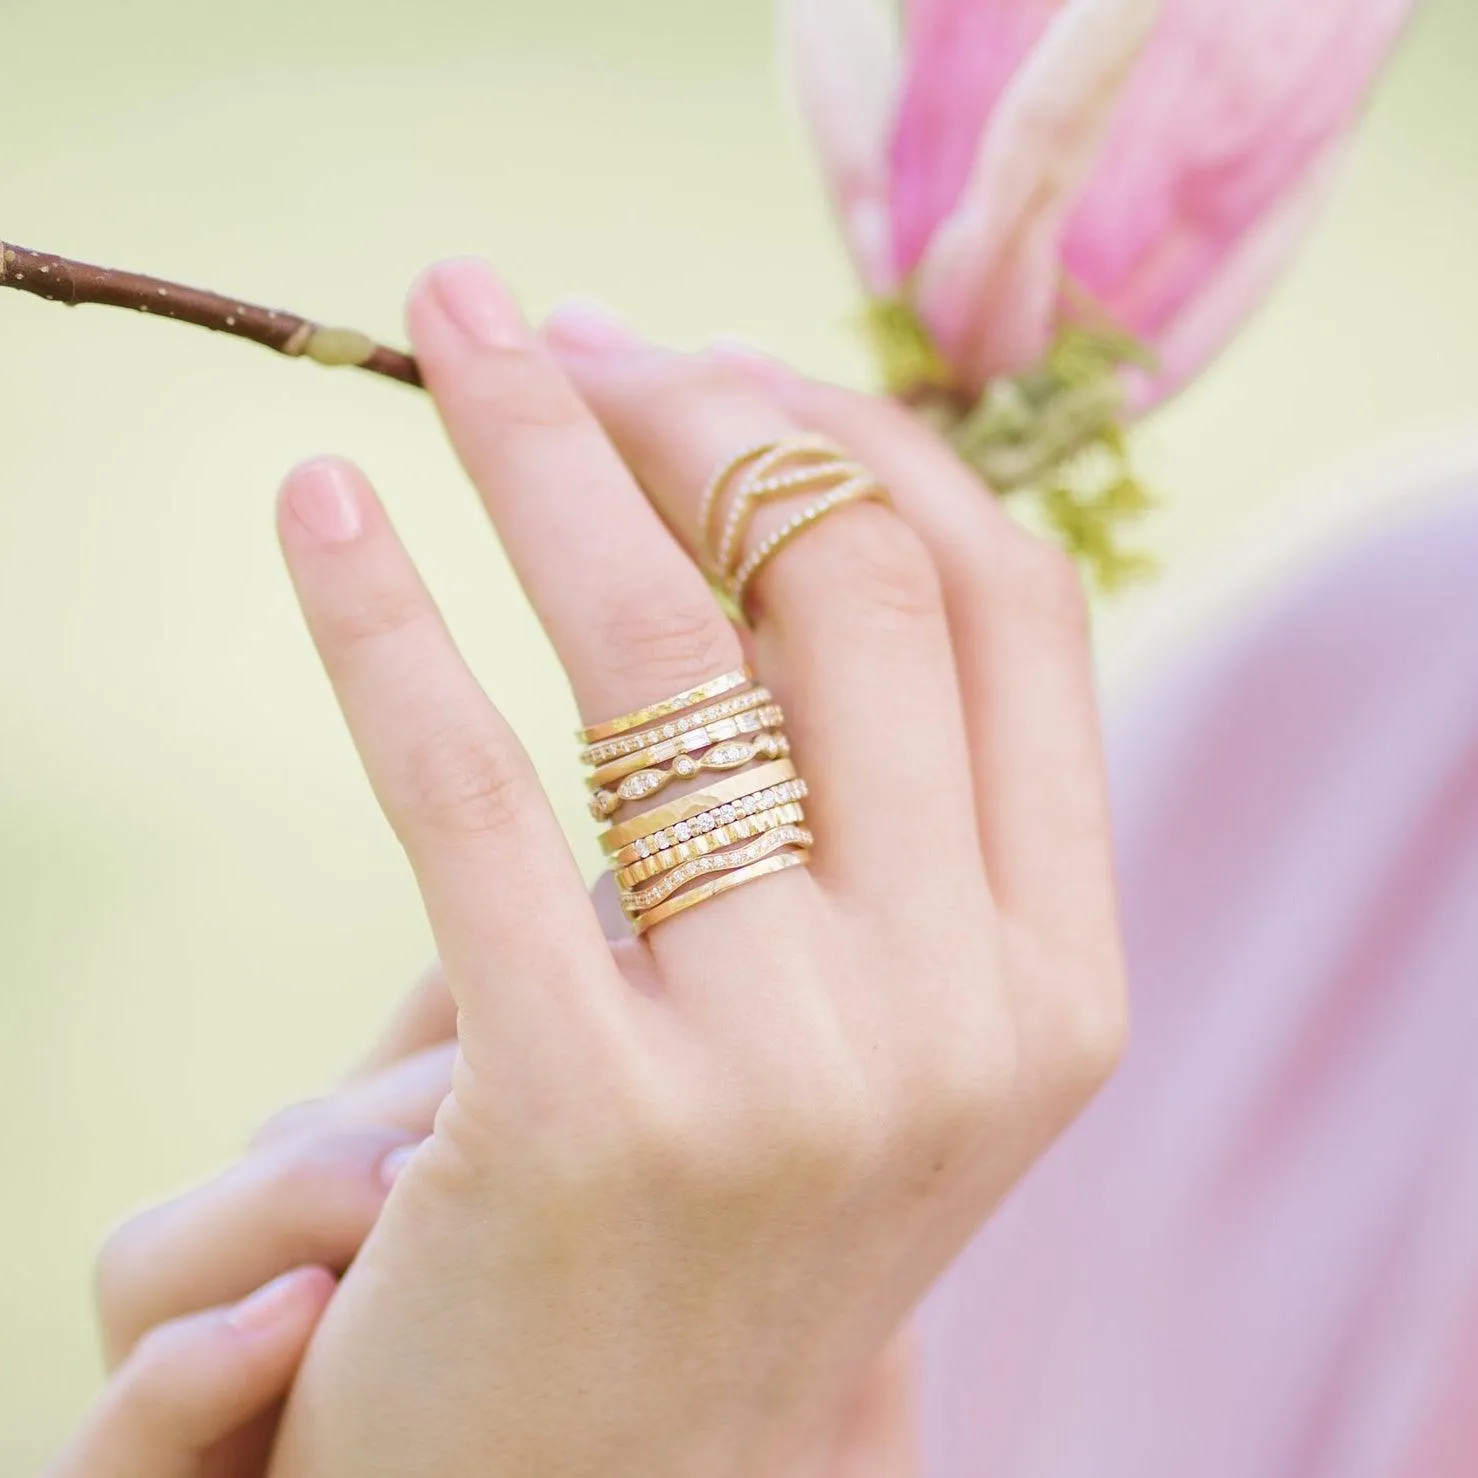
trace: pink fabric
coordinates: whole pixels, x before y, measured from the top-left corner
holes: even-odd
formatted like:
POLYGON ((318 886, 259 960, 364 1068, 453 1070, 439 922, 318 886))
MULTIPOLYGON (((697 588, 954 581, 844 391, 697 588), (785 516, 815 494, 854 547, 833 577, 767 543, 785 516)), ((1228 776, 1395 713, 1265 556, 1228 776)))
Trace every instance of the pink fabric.
POLYGON ((928 1478, 1471 1478, 1478 1473, 1478 483, 1342 555, 1215 643, 1122 713, 1111 740, 1135 1015, 1134 1041, 1118 1078, 1026 1182, 948 1276, 924 1311, 928 1478))

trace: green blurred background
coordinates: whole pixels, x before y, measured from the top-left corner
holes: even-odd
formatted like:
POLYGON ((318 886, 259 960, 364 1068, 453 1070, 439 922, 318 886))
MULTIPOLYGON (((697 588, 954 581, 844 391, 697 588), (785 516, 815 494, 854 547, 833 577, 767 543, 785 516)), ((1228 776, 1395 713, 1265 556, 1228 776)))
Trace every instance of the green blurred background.
MULTIPOLYGON (((326 371, 173 325, 0 294, 0 1170, 0 1473, 25 1474, 59 1441, 97 1381, 87 1292, 89 1259, 100 1234, 126 1209, 218 1164, 275 1104, 316 1091, 355 1053, 430 949, 404 866, 369 798, 303 634, 273 544, 275 482, 294 459, 326 449, 355 456, 376 480, 486 684, 529 744, 586 861, 595 861, 566 737, 574 716, 566 687, 419 395, 353 373, 326 371)), ((398 339, 399 298, 413 272, 437 255, 480 250, 498 262, 537 313, 572 291, 604 297, 652 333, 694 346, 718 332, 750 339, 814 371, 865 382, 852 286, 774 68, 766 0, 428 0, 424 3, 79 3, 8 10, 0 36, 0 237, 237 292, 398 339)), ((1276 300, 1219 366, 1141 435, 1140 460, 1169 503, 1148 531, 1167 575, 1102 613, 1101 647, 1110 696, 1159 653, 1312 545, 1410 495, 1413 470, 1478 464, 1478 14, 1467 0, 1433 0, 1388 77, 1333 210, 1276 300)))

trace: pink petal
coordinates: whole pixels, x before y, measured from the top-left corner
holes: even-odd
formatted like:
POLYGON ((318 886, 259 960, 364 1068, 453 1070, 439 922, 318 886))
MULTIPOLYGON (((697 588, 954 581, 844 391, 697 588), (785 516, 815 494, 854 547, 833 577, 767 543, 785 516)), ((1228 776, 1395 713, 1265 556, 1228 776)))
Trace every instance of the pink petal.
POLYGON ((1330 146, 1296 187, 1235 245, 1179 315, 1163 329, 1156 347, 1157 364, 1153 374, 1131 376, 1131 403, 1135 414, 1144 414, 1190 380, 1229 340, 1269 290, 1304 239, 1327 199, 1345 154, 1343 141, 1330 146))
POLYGON ((1059 11, 1063 0, 911 0, 907 10, 908 73, 891 148, 892 261, 900 278, 917 266, 936 227, 952 211, 971 173, 983 127, 1015 73, 1059 11))
POLYGON ((892 269, 887 210, 887 145, 899 81, 896 40, 880 0, 785 0, 781 12, 782 44, 843 231, 863 282, 872 293, 884 294, 897 287, 892 269))
POLYGON ((1059 240, 1065 220, 1108 132, 1117 101, 1159 13, 1160 0, 1069 0, 1001 97, 979 147, 969 182, 956 208, 934 235, 918 269, 918 308, 967 392, 977 391, 991 375, 1027 369, 1038 362, 1051 341, 1060 279, 1059 240))
POLYGON ((1063 248, 1068 272, 1124 326, 1147 338, 1156 339, 1218 272, 1246 232, 1301 180, 1333 139, 1349 129, 1375 76, 1401 31, 1414 0, 1167 0, 1164 18, 1126 93, 1103 157, 1073 214, 1063 248))

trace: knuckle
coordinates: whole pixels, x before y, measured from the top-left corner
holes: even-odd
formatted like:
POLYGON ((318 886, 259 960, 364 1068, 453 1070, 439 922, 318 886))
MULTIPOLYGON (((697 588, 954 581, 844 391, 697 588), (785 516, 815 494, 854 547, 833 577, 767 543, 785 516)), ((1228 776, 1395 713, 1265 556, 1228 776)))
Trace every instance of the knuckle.
POLYGON ((410 819, 434 832, 458 836, 479 836, 501 832, 515 824, 524 813, 537 784, 527 757, 512 740, 465 725, 435 729, 412 746, 407 760, 410 819))
POLYGON ((1093 989, 1065 1009, 1059 1033, 1058 1053, 1060 1070, 1070 1096, 1076 1103, 1086 1103, 1108 1082, 1121 1062, 1128 1044, 1129 1022, 1126 991, 1118 978, 1106 985, 1093 989))
POLYGON ((1010 1101, 1019 1073, 1019 1045, 1015 1025, 1008 1010, 995 1008, 982 995, 962 1012, 957 1012, 948 1030, 938 1035, 916 1087, 912 1134, 906 1135, 910 1152, 944 1164, 976 1144, 998 1121, 1010 1101))
POLYGON ((698 679, 735 666, 739 659, 733 634, 725 622, 717 606, 702 588, 676 599, 654 598, 651 585, 639 585, 615 592, 606 603, 599 624, 598 637, 611 665, 619 672, 671 685, 685 686, 698 679))
POLYGON ((360 645, 410 628, 430 617, 431 610, 427 597, 413 580, 357 590, 327 616, 327 637, 332 646, 360 645))
POLYGON ((813 531, 814 553, 822 568, 820 573, 826 589, 847 597, 851 607, 875 626, 906 625, 943 620, 943 594, 938 572, 925 546, 901 519, 881 508, 866 505, 844 510, 813 531))

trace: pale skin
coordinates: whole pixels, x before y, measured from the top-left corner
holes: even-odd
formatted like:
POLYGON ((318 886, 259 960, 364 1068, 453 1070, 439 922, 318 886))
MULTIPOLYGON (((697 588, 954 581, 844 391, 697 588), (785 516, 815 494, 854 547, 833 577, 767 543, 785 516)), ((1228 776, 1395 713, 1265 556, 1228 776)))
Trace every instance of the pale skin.
MULTIPOLYGON (((1017 529, 955 458, 901 410, 729 354, 677 356, 585 311, 560 314, 536 335, 485 264, 459 260, 426 273, 409 301, 413 345, 447 430, 569 675, 585 723, 653 702, 750 659, 784 707, 816 841, 811 867, 764 879, 665 922, 643 940, 607 941, 525 754, 467 670, 366 482, 346 463, 322 459, 291 474, 280 506, 280 538, 304 611, 377 797, 412 861, 457 1011, 445 1094, 317 1327, 293 1386, 269 1469, 274 1478, 462 1478, 553 1473, 621 1478, 870 1478, 909 1473, 906 1363, 894 1341, 920 1296, 1113 1067, 1123 1042, 1125 1004, 1084 597, 1066 559, 1017 529), (807 430, 825 432, 879 474, 897 507, 850 507, 785 548, 751 586, 745 644, 711 599, 694 558, 695 506, 710 471, 742 446, 807 430)), ((167 1316, 141 1300, 135 1324, 167 1316)))

